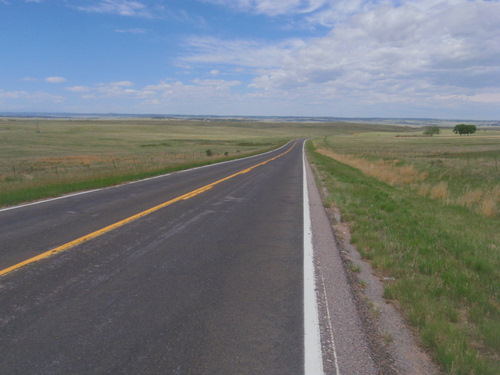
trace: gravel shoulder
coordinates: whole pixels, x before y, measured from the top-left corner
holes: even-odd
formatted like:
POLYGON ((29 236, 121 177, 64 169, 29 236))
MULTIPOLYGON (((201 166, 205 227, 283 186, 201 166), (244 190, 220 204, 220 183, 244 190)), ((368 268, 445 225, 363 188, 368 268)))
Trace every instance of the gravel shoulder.
POLYGON ((341 221, 341 213, 334 207, 324 207, 322 198, 328 193, 322 188, 318 189, 312 170, 308 164, 307 173, 316 268, 316 288, 317 288, 325 374, 440 374, 439 370, 430 357, 419 345, 419 341, 394 305, 387 302, 383 297, 384 284, 392 280, 382 280, 375 275, 369 263, 364 261, 357 250, 350 242, 349 226, 341 221))

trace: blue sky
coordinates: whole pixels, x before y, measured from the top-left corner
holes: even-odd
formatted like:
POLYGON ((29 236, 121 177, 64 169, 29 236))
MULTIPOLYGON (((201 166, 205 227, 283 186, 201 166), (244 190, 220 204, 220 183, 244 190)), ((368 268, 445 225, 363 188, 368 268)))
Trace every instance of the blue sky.
POLYGON ((0 0, 0 112, 17 111, 95 113, 140 113, 206 115, 262 115, 364 117, 418 117, 480 119, 500 119, 500 0, 471 0, 0 0))

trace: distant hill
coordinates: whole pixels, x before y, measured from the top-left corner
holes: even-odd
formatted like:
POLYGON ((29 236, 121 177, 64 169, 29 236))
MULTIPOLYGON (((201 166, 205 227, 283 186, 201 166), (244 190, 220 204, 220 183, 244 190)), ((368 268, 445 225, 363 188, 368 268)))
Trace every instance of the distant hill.
POLYGON ((51 119, 113 119, 142 118, 161 119, 204 120, 208 121, 212 120, 223 121, 248 121, 271 122, 286 122, 315 123, 342 122, 393 125, 415 126, 416 127, 434 125, 442 127, 452 127, 460 123, 465 123, 483 127, 491 126, 494 127, 500 127, 500 120, 493 120, 489 121, 481 120, 459 119, 439 119, 417 118, 373 118, 355 117, 351 118, 339 117, 310 117, 280 116, 225 116, 203 115, 152 114, 131 114, 109 113, 66 113, 22 112, 0 112, 0 118, 28 118, 51 119))

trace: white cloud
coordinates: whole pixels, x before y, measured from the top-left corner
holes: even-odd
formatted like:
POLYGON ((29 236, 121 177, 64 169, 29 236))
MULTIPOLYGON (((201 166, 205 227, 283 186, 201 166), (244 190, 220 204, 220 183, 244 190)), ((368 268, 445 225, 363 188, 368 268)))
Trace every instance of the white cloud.
POLYGON ((330 1, 326 0, 278 0, 280 1, 272 0, 204 0, 207 2, 213 3, 230 7, 240 11, 248 11, 271 16, 274 16, 282 14, 295 13, 307 13, 312 12, 322 7, 330 1))
POLYGON ((168 83, 164 81, 158 84, 154 85, 149 85, 144 87, 144 90, 151 91, 163 91, 171 89, 173 87, 174 83, 168 83))
POLYGON ((129 87, 134 85, 134 83, 129 81, 120 81, 118 82, 113 82, 109 84, 110 86, 125 87, 129 87))
MULTIPOLYGON (((498 87, 500 72, 500 3, 491 1, 439 0, 405 1, 354 1, 322 2, 323 7, 314 16, 324 15, 333 10, 337 18, 325 19, 320 22, 336 24, 329 33, 323 37, 300 41, 296 40, 271 44, 245 40, 224 40, 205 37, 190 39, 190 47, 196 52, 182 59, 191 63, 206 64, 230 64, 252 68, 257 72, 250 87, 281 98, 285 92, 291 97, 300 92, 301 101, 324 102, 348 98, 359 103, 408 103, 429 105, 431 98, 447 99, 461 97, 476 102, 493 103, 497 96, 488 92, 493 87, 498 87), (346 17, 340 23, 339 14, 346 17)), ((267 4, 266 1, 241 1, 237 2, 241 8, 267 4)), ((286 1, 281 5, 290 9, 300 9, 304 2, 286 1)))
POLYGON ((90 87, 86 86, 74 86, 72 87, 67 87, 64 89, 71 92, 78 93, 88 92, 92 89, 90 87))
POLYGON ((143 17, 148 18, 152 18, 153 16, 152 10, 147 7, 144 3, 140 1, 122 0, 100 0, 93 5, 83 6, 77 7, 77 9, 88 12, 105 13, 115 14, 123 16, 143 17))
POLYGON ((129 88, 135 84, 129 81, 118 81, 120 82, 100 83, 93 86, 78 86, 66 87, 65 90, 77 94, 82 94, 81 97, 85 99, 93 98, 106 97, 112 98, 113 97, 119 98, 124 97, 143 98, 154 93, 150 90, 138 90, 129 88))
MULTIPOLYGON (((188 83, 175 80, 166 80, 156 84, 148 85, 139 90, 142 94, 143 101, 138 104, 136 103, 134 108, 140 112, 173 113, 203 113, 207 114, 212 113, 231 113, 244 101, 240 95, 232 91, 232 87, 241 85, 241 82, 234 80, 204 79, 195 79, 188 83), (193 111, 193 102, 195 102, 197 109, 193 111)), ((101 93, 96 93, 97 97, 103 97, 101 93)))
POLYGON ((50 93, 42 92, 39 91, 32 93, 24 91, 8 91, 0 90, 0 99, 20 99, 31 102, 44 102, 49 101, 57 103, 60 103, 64 101, 64 97, 59 95, 55 95, 50 93))
POLYGON ((236 80, 231 81, 221 80, 207 80, 195 79, 193 82, 201 86, 210 86, 215 87, 218 89, 226 89, 232 86, 236 86, 241 85, 241 82, 236 80))
POLYGON ((500 90, 488 90, 486 91, 481 93, 475 94, 469 97, 465 98, 465 99, 473 102, 484 103, 494 103, 500 105, 500 90))
POLYGON ((192 63, 211 63, 235 65, 239 66, 267 68, 270 67, 279 67, 281 59, 286 59, 288 53, 304 45, 304 42, 296 39, 284 41, 276 44, 266 43, 250 40, 224 40, 212 37, 193 37, 187 40, 187 47, 194 52, 181 58, 182 61, 192 63))
POLYGON ((91 90, 92 94, 97 96, 110 97, 126 97, 143 98, 148 96, 152 94, 152 91, 144 90, 139 90, 127 88, 133 86, 133 83, 129 81, 121 81, 119 82, 114 82, 106 84, 99 84, 91 90))
POLYGON ((25 91, 8 91, 0 90, 0 99, 11 99, 24 98, 28 96, 29 94, 25 91))
POLYGON ((158 84, 154 85, 148 85, 143 88, 144 91, 151 92, 174 93, 172 92, 179 91, 186 92, 187 89, 194 90, 205 90, 205 88, 210 88, 216 90, 229 90, 231 86, 236 86, 241 85, 241 82, 236 80, 229 81, 218 79, 194 79, 193 81, 194 85, 185 84, 180 81, 170 81, 172 82, 163 81, 158 84))
POLYGON ((140 28, 130 28, 128 29, 115 29, 114 31, 118 33, 133 34, 145 34, 149 32, 148 30, 140 28))
POLYGON ((45 81, 49 83, 62 83, 66 81, 67 80, 63 77, 53 76, 54 77, 49 77, 45 78, 45 81))
POLYGON ((226 113, 235 113, 240 110, 238 106, 245 102, 240 95, 231 91, 231 87, 241 84, 237 81, 211 80, 194 79, 191 84, 178 81, 163 81, 158 84, 145 86, 143 91, 150 91, 154 93, 141 103, 140 107, 142 111, 150 112, 175 113, 203 113, 207 114, 226 113), (193 109, 193 102, 196 102, 196 109, 193 109))

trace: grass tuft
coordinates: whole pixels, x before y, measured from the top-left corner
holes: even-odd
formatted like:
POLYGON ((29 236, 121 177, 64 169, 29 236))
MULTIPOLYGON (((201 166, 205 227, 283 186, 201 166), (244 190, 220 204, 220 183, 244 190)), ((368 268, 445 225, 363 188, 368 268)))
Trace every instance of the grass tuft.
POLYGON ((429 184, 425 183, 418 186, 417 193, 421 196, 425 197, 429 194, 430 188, 431 188, 429 184))
POLYGON ((429 192, 429 196, 434 199, 439 199, 446 200, 449 196, 448 184, 444 181, 441 181, 436 185, 431 188, 429 192))
POLYGON ((463 196, 458 199, 458 203, 462 205, 462 206, 469 207, 469 208, 476 204, 480 202, 484 194, 483 190, 481 188, 471 189, 469 187, 463 196))
POLYGON ((480 211, 484 216, 494 218, 497 214, 497 204, 498 198, 497 198, 492 194, 486 194, 481 201, 480 206, 480 211))

